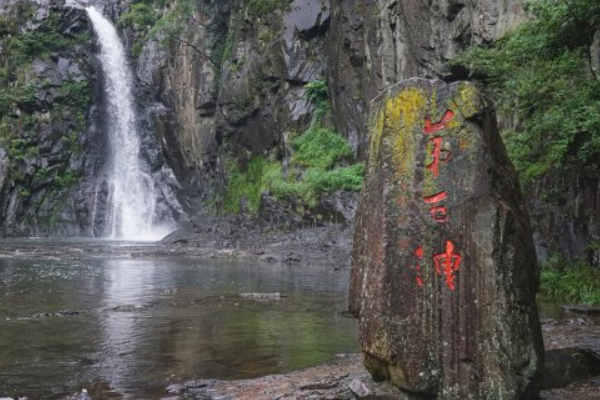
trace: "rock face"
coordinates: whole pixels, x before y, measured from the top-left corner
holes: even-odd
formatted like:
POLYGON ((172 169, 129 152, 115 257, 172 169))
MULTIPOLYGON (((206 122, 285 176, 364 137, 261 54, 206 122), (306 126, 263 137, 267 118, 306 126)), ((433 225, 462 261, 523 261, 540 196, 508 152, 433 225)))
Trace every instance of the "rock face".
POLYGON ((444 68, 444 62, 452 58, 471 45, 491 42, 519 24, 525 17, 520 0, 486 0, 474 2, 451 0, 433 0, 426 2, 418 0, 378 0, 366 2, 361 0, 332 1, 332 17, 328 46, 328 66, 336 127, 350 137, 360 154, 366 154, 369 137, 365 135, 371 100, 386 86, 411 77, 448 77, 455 73, 444 68))
POLYGON ((191 22, 185 26, 182 34, 183 42, 176 42, 166 48, 153 40, 145 44, 138 60, 137 73, 140 83, 140 98, 154 99, 149 117, 162 144, 166 161, 172 168, 183 189, 181 200, 188 212, 194 214, 223 188, 228 163, 246 164, 251 157, 271 152, 285 154, 287 138, 295 132, 302 132, 309 126, 314 108, 306 98, 304 85, 326 75, 325 48, 324 42, 330 19, 329 2, 320 0, 296 0, 287 5, 284 1, 267 16, 257 13, 248 1, 228 0, 219 2, 199 1, 191 22))
POLYGON ((532 193, 527 202, 535 232, 534 236, 538 258, 542 261, 551 256, 560 255, 565 259, 571 261, 583 259, 591 265, 600 265, 600 173, 581 169, 564 173, 554 171, 546 175, 538 182, 533 185, 532 193))
POLYGON ((360 319, 361 343, 366 366, 375 378, 389 380, 402 389, 430 399, 525 399, 535 391, 533 384, 541 359, 543 348, 534 295, 538 284, 535 253, 529 221, 515 173, 507 157, 496 127, 495 117, 473 86, 467 83, 447 84, 415 78, 393 86, 377 99, 371 125, 371 140, 366 180, 357 216, 351 288, 351 311, 360 319))
POLYGON ((22 1, 0 2, 0 218, 0 236, 45 235, 77 235, 91 232, 93 228, 93 202, 96 177, 101 173, 105 153, 104 145, 106 141, 102 132, 102 115, 96 104, 101 103, 102 95, 99 67, 93 56, 87 18, 84 11, 60 7, 63 2, 45 0, 34 3, 22 1))

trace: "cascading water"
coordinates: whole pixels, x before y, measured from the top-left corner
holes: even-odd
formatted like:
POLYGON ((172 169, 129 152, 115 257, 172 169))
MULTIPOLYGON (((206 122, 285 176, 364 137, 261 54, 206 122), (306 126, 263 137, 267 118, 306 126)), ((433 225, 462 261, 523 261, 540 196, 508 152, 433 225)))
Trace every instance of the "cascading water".
POLYGON ((153 180, 142 162, 140 155, 141 142, 136 123, 133 92, 132 87, 133 77, 127 61, 124 47, 113 24, 92 6, 88 6, 86 10, 97 36, 101 51, 100 57, 105 79, 111 158, 109 185, 107 233, 110 238, 134 240, 157 240, 169 232, 157 226, 155 221, 157 197, 153 180))

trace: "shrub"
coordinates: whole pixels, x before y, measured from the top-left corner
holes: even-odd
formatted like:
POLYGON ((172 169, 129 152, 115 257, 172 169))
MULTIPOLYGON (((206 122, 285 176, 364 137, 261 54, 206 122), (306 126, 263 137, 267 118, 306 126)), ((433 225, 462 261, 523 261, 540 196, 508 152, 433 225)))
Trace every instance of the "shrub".
POLYGON ((311 168, 327 169, 332 167, 338 162, 353 155, 353 151, 348 141, 338 134, 328 129, 320 127, 313 127, 292 141, 292 147, 294 153, 292 159, 293 163, 300 166, 311 168))
POLYGON ((248 0, 248 10, 251 15, 261 17, 268 17, 272 13, 278 10, 284 9, 289 6, 289 2, 286 0, 248 0))
POLYGON ((56 186, 60 189, 67 188, 74 185, 78 184, 80 181, 80 176, 75 172, 71 170, 68 170, 56 176, 55 181, 56 186))
POLYGON ((340 190, 347 191, 358 191, 362 188, 363 164, 356 164, 344 167, 336 165, 345 159, 351 159, 352 150, 348 142, 335 132, 320 127, 310 129, 292 142, 292 167, 285 174, 281 162, 264 160, 261 156, 253 157, 243 172, 235 165, 230 165, 224 204, 224 210, 228 213, 239 213, 241 200, 245 200, 247 210, 253 213, 258 212, 263 192, 267 192, 275 198, 293 203, 297 205, 310 208, 315 206, 321 196, 340 190))
POLYGON ((74 82, 64 81, 58 90, 59 97, 57 100, 58 103, 78 109, 85 113, 91 104, 91 91, 89 83, 86 79, 79 82, 74 82))
POLYGON ((264 163, 262 156, 257 156, 250 160, 244 171, 240 171, 236 164, 230 164, 228 169, 229 173, 227 184, 227 188, 224 200, 224 209, 226 213, 232 213, 236 214, 240 212, 240 207, 242 200, 246 202, 247 210, 252 213, 256 213, 259 208, 262 195, 262 182, 264 163))
POLYGON ((138 2, 131 5, 128 11, 119 16, 117 23, 120 28, 128 26, 138 30, 142 30, 146 32, 158 21, 159 17, 157 12, 152 7, 152 6, 142 2, 138 2))
POLYGON ((329 111, 331 107, 330 104, 329 93, 327 84, 326 80, 321 79, 310 82, 305 85, 307 99, 320 111, 323 112, 329 111))
POLYGON ((542 266, 540 294, 551 299, 567 302, 572 302, 592 306, 596 306, 600 305, 600 275, 597 268, 592 267, 584 262, 570 263, 557 256, 553 256, 542 266))

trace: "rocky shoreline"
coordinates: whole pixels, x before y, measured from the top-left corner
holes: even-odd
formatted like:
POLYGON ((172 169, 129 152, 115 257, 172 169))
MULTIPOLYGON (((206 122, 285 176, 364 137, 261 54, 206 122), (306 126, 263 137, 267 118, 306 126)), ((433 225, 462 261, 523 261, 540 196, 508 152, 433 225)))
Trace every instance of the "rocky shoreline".
POLYGON ((352 242, 352 227, 341 223, 322 224, 318 226, 296 225, 290 227, 262 222, 246 217, 202 217, 186 224, 183 228, 155 243, 141 243, 130 242, 116 246, 108 241, 82 241, 66 242, 67 246, 51 246, 35 240, 26 242, 8 241, 0 242, 0 258, 32 257, 74 259, 102 257, 123 258, 161 258, 184 257, 203 259, 245 260, 272 263, 283 263, 311 265, 321 265, 328 268, 341 269, 349 267, 350 253, 352 242))

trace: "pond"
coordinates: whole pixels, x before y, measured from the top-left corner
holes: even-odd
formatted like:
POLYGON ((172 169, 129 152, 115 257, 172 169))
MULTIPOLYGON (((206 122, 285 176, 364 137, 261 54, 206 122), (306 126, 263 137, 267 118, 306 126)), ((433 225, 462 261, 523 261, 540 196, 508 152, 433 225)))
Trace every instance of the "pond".
POLYGON ((191 379, 240 379, 292 371, 322 363, 338 353, 358 352, 357 323, 344 315, 347 305, 348 272, 308 266, 176 259, 158 260, 94 258, 86 260, 25 258, 0 258, 0 397, 25 395, 31 398, 63 398, 79 389, 95 390, 98 396, 106 398, 123 396, 138 399, 156 399, 165 396, 165 386, 191 379))

